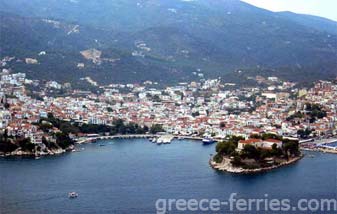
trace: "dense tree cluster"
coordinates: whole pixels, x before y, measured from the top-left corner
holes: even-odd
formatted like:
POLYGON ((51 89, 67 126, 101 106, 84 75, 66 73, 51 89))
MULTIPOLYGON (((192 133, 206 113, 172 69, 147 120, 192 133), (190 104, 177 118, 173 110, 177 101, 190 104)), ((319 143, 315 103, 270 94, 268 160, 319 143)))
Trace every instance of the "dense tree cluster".
POLYGON ((295 121, 293 120, 297 119, 297 121, 305 119, 309 121, 310 123, 314 123, 317 119, 320 119, 326 117, 327 115, 326 111, 325 111, 321 105, 317 104, 306 103, 305 106, 306 106, 303 112, 299 111, 291 115, 287 118, 287 121, 295 121))
POLYGON ((266 149, 258 148, 253 145, 247 144, 241 151, 237 151, 238 142, 243 138, 239 137, 232 137, 225 141, 217 143, 216 150, 217 154, 214 156, 213 160, 218 163, 222 162, 224 157, 231 158, 231 162, 233 166, 245 168, 254 168, 265 167, 270 166, 274 164, 280 164, 276 162, 270 164, 268 159, 272 158, 274 162, 274 160, 287 160, 291 157, 295 157, 300 155, 299 146, 298 141, 290 140, 274 134, 265 133, 261 135, 253 135, 250 137, 264 140, 269 139, 273 139, 282 140, 283 144, 282 148, 278 148, 276 144, 273 145, 271 149, 266 149))
POLYGON ((26 151, 30 152, 34 150, 35 149, 35 145, 29 140, 31 139, 20 137, 10 137, 7 135, 7 131, 3 132, 5 133, 0 134, 0 152, 9 153, 7 152, 12 152, 19 148, 20 147, 22 151, 26 151))
POLYGON ((148 133, 149 129, 146 125, 142 127, 134 123, 130 123, 126 124, 123 120, 118 119, 113 122, 112 126, 101 124, 82 124, 74 122, 67 121, 63 121, 54 117, 52 114, 49 114, 47 118, 40 120, 39 126, 42 130, 47 131, 51 128, 54 127, 58 128, 63 133, 67 134, 71 133, 76 135, 80 133, 91 134, 95 133, 96 134, 103 134, 107 133, 111 135, 120 134, 143 134, 148 133))
POLYGON ((153 124, 150 129, 150 133, 152 134, 156 134, 160 132, 164 132, 165 131, 162 126, 163 125, 157 124, 153 124))
POLYGON ((8 138, 6 131, 4 132, 6 133, 1 134, 0 137, 0 151, 3 152, 8 153, 6 152, 11 152, 17 149, 18 147, 18 145, 14 144, 12 139, 8 138))

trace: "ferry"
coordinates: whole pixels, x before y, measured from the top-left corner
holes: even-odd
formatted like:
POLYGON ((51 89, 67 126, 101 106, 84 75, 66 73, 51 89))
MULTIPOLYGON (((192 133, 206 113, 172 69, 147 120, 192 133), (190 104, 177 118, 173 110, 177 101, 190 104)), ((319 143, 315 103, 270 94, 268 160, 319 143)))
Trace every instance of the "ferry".
POLYGON ((202 141, 204 145, 212 144, 216 142, 216 140, 215 140, 211 137, 207 137, 202 140, 202 141))

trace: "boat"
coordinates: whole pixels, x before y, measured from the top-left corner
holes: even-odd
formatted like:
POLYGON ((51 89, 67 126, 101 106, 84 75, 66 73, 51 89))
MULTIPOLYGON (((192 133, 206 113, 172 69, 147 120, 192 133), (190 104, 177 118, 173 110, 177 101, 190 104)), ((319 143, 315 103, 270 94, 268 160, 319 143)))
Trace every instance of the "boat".
POLYGON ((99 145, 100 147, 107 146, 105 144, 101 144, 99 145))
POLYGON ((202 141, 204 145, 212 144, 216 142, 212 137, 206 137, 205 139, 204 137, 202 141))
POLYGON ((68 196, 70 199, 77 198, 78 197, 78 193, 74 192, 70 192, 69 194, 68 192, 68 196))
POLYGON ((164 139, 166 140, 163 140, 163 144, 170 144, 171 142, 172 141, 168 139, 164 139))

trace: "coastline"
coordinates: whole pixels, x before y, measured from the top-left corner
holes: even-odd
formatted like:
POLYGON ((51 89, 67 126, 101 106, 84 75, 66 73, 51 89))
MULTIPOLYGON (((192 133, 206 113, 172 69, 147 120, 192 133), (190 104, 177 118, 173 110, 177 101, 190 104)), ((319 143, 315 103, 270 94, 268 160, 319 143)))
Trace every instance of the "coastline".
POLYGON ((60 155, 64 153, 72 151, 75 147, 76 146, 72 145, 65 149, 60 148, 56 149, 49 149, 46 151, 37 151, 33 152, 29 151, 23 151, 20 149, 18 149, 12 152, 8 153, 2 153, 1 152, 0 157, 29 157, 36 158, 44 156, 51 156, 60 155))
POLYGON ((295 163, 303 158, 304 156, 302 153, 300 156, 293 158, 286 162, 274 166, 261 168, 255 169, 246 169, 235 167, 234 168, 230 162, 231 160, 227 158, 223 158, 225 159, 221 162, 223 163, 216 163, 212 157, 209 161, 210 166, 215 170, 223 172, 227 172, 235 174, 254 174, 266 172, 279 168, 287 166, 295 163))
MULTIPOLYGON (((134 135, 122 135, 104 136, 100 136, 90 137, 88 136, 75 139, 75 143, 69 147, 65 149, 57 148, 59 149, 54 149, 46 151, 37 151, 33 152, 27 151, 23 151, 19 149, 9 153, 0 153, 0 157, 27 157, 36 158, 46 156, 51 156, 60 155, 65 153, 74 151, 76 145, 94 143, 97 141, 103 140, 124 139, 137 139, 148 138, 159 137, 162 135, 150 134, 136 134, 134 135)), ((176 135, 172 135, 175 139, 180 139, 191 140, 200 141, 201 143, 202 138, 198 137, 184 136, 176 135)))
MULTIPOLYGON (((75 144, 79 144, 92 143, 96 141, 103 140, 122 139, 126 139, 139 138, 137 139, 146 138, 150 138, 159 137, 162 135, 150 134, 140 134, 138 135, 121 135, 105 136, 87 137, 83 137, 76 140, 75 139, 75 144)), ((203 139, 200 137, 195 137, 179 135, 171 135, 174 136, 174 139, 178 139, 191 140, 201 141, 203 139)))
POLYGON ((318 140, 311 141, 305 142, 301 142, 300 145, 300 149, 304 151, 320 152, 333 154, 337 154, 337 146, 329 146, 329 144, 332 144, 337 143, 337 138, 335 137, 331 138, 329 138, 318 140))

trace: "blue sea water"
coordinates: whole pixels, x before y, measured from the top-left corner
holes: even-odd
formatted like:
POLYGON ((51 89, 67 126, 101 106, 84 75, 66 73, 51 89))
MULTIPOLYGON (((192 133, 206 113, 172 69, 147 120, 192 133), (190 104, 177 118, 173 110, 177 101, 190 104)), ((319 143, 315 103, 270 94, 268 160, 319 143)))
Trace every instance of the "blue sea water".
MULTIPOLYGON (((303 198, 313 199, 328 198, 336 198, 337 190, 336 180, 337 156, 332 154, 312 153, 314 157, 307 156, 296 164, 266 173, 255 175, 236 175, 217 172, 210 168, 208 164, 210 154, 214 153, 214 145, 204 146, 200 143, 192 141, 175 141, 171 144, 158 146, 145 139, 134 139, 130 140, 122 140, 102 141, 96 144, 82 145, 83 151, 52 157, 45 157, 38 160, 29 159, 5 158, 0 159, 0 213, 40 214, 51 213, 118 213, 132 214, 137 213, 156 213, 155 205, 156 199, 211 199, 228 200, 231 193, 237 193, 239 198, 264 198, 267 193, 269 198, 290 199, 294 201, 303 198), (76 199, 70 200, 67 193, 72 191, 76 191, 80 196, 76 199)), ((189 213, 203 213, 201 212, 185 212, 189 213)), ((228 212, 224 209, 223 213, 228 212)), ((169 213, 177 213, 173 211, 169 213)))

